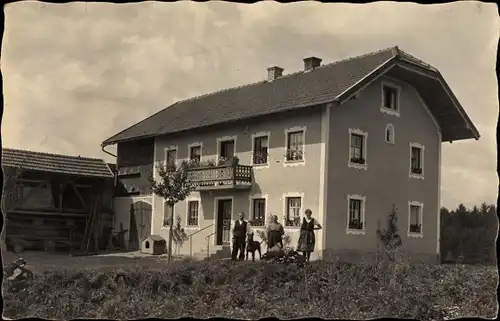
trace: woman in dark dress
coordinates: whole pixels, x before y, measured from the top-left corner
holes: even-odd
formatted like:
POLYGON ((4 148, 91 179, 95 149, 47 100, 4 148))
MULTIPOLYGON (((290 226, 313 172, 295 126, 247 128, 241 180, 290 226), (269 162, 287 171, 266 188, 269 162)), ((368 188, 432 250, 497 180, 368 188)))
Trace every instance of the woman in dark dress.
POLYGON ((297 251, 302 252, 305 257, 307 262, 309 262, 311 253, 314 251, 315 243, 315 234, 314 230, 318 230, 322 228, 320 224, 312 217, 312 211, 308 208, 305 213, 300 230, 300 235, 298 244, 297 251))
POLYGON ((275 214, 270 217, 270 222, 268 225, 268 243, 268 250, 273 248, 274 247, 278 244, 280 244, 283 249, 283 245, 282 238, 284 234, 284 229, 282 225, 278 222, 278 218, 275 214))

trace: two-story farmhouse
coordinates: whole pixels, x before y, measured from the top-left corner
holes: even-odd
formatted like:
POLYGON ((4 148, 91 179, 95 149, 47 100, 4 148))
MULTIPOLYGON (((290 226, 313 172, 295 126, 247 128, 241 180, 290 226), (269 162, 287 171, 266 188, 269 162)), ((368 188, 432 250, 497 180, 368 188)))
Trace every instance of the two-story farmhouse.
POLYGON ((270 214, 277 214, 295 246, 299 236, 298 223, 305 209, 309 209, 324 228, 317 232, 315 257, 347 257, 373 254, 379 245, 376 234, 377 229, 386 227, 387 217, 394 203, 398 210, 398 223, 405 250, 422 259, 434 261, 439 257, 439 232, 441 143, 481 137, 438 70, 395 47, 321 66, 321 59, 314 57, 304 59, 304 70, 286 75, 280 67, 269 67, 267 80, 178 102, 104 141, 103 147, 117 143, 117 162, 119 179, 128 190, 115 201, 118 220, 127 229, 162 235, 167 240, 168 227, 164 225, 164 218, 172 215, 161 199, 150 194, 147 177, 157 163, 196 159, 201 163, 193 176, 200 186, 186 201, 176 204, 173 215, 180 217, 191 238, 180 251, 185 254, 202 252, 208 245, 217 250, 229 246, 232 222, 240 211, 244 211, 254 227, 263 226, 270 214), (240 162, 230 161, 235 155, 240 162))

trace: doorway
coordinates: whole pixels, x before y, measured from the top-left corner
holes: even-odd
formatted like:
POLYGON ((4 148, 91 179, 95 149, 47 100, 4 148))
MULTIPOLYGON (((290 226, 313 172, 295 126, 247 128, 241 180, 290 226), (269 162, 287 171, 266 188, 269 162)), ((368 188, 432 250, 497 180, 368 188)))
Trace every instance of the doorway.
POLYGON ((216 210, 217 216, 216 239, 216 245, 221 245, 230 244, 230 238, 232 215, 232 199, 228 198, 229 199, 217 199, 217 206, 216 210))
POLYGON ((140 246, 140 242, 147 237, 151 235, 151 229, 152 207, 149 203, 142 201, 137 201, 130 205, 130 230, 129 249, 134 250, 138 250, 140 246))

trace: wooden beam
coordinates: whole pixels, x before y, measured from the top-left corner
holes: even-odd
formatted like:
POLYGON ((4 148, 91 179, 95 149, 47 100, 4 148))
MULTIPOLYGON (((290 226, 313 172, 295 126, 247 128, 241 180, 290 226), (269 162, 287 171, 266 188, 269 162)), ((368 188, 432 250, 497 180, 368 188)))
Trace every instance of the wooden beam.
POLYGON ((70 181, 69 184, 75 192, 80 201, 83 206, 85 210, 87 210, 87 206, 83 198, 72 181, 70 181))
POLYGON ((93 188, 94 186, 90 184, 74 184, 73 182, 73 185, 77 188, 93 188))

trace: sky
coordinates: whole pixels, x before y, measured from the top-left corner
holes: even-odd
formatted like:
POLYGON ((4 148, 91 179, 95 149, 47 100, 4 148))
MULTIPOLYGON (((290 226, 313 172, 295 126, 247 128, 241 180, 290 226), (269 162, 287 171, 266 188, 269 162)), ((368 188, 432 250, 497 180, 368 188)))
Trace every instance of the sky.
POLYGON ((179 100, 219 90, 266 79, 268 66, 278 65, 285 69, 285 74, 301 70, 305 56, 318 56, 328 63, 397 45, 401 49, 438 68, 481 134, 481 139, 442 144, 442 205, 454 209, 461 201, 468 207, 484 202, 496 204, 498 185, 496 169, 496 128, 498 117, 498 87, 495 71, 496 54, 500 27, 495 3, 462 2, 434 5, 382 2, 367 4, 327 4, 312 2, 281 4, 269 1, 252 4, 178 2, 174 3, 146 2, 131 4, 91 3, 48 4, 25 1, 7 4, 5 8, 5 29, 1 54, 5 106, 2 124, 2 142, 5 147, 102 158, 113 163, 114 159, 101 151, 101 141, 179 100))

